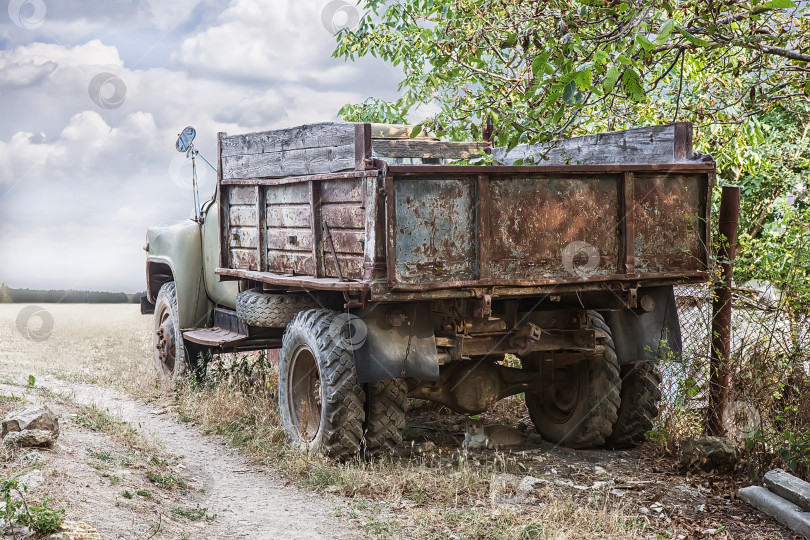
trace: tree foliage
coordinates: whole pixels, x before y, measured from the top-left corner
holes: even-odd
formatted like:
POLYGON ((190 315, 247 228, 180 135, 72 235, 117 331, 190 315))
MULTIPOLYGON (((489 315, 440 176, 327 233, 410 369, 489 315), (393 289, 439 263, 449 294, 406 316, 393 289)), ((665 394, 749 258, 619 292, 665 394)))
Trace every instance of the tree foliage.
POLYGON ((435 131, 464 139, 476 131, 484 118, 495 120, 496 142, 501 145, 548 140, 587 131, 594 131, 686 119, 699 123, 737 123, 786 99, 805 99, 810 89, 810 41, 806 40, 809 21, 791 0, 752 1, 714 0, 663 1, 653 0, 550 0, 536 3, 514 0, 364 0, 366 12, 356 29, 340 32, 335 55, 350 59, 369 55, 379 57, 402 69, 401 98, 393 103, 373 101, 344 108, 346 118, 405 117, 416 107, 428 104, 439 109, 427 122, 435 131))

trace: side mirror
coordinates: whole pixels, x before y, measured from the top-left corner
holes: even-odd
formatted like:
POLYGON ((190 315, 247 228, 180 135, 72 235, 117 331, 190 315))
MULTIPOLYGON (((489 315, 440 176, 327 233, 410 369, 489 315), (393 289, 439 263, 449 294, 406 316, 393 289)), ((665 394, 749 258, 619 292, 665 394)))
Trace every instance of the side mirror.
POLYGON ((177 151, 183 153, 187 152, 192 143, 196 136, 196 131, 192 126, 188 126, 179 135, 176 143, 176 147, 177 151))

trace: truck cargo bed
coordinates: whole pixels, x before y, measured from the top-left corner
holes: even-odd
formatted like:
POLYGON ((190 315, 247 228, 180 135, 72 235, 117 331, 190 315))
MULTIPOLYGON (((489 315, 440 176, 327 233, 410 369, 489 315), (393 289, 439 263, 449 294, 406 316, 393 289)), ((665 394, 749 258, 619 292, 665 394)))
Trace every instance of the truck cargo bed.
POLYGON ((218 194, 222 235, 219 274, 225 278, 241 278, 281 287, 362 292, 365 299, 382 300, 429 296, 434 298, 476 294, 474 290, 498 287, 500 294, 521 295, 564 287, 577 289, 677 283, 706 279, 709 199, 715 168, 713 160, 691 160, 691 130, 687 146, 658 162, 591 165, 489 166, 448 165, 450 159, 467 159, 486 147, 481 143, 449 143, 393 137, 373 137, 372 125, 335 123, 273 132, 220 138, 218 194))

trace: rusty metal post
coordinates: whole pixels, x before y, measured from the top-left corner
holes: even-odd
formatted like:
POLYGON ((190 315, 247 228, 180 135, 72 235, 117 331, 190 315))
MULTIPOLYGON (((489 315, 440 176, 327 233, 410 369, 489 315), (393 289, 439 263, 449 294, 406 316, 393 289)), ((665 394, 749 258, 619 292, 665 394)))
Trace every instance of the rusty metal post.
POLYGON ((738 222, 740 206, 740 188, 736 186, 724 186, 722 190, 719 217, 720 246, 718 252, 718 259, 721 265, 721 273, 719 281, 715 284, 713 302, 709 400, 707 430, 710 435, 722 436, 726 433, 722 418, 728 403, 728 395, 731 382, 730 359, 730 351, 732 316, 732 281, 737 242, 738 222))

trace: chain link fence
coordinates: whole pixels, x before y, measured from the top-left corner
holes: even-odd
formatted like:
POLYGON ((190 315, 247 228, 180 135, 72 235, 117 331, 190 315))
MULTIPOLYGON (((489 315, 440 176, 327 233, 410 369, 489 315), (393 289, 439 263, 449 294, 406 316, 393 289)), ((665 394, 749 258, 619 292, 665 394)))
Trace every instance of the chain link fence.
MULTIPOLYGON (((766 286, 755 289, 735 289, 733 297, 730 357, 732 380, 729 396, 731 401, 723 422, 731 434, 749 435, 762 426, 762 418, 779 411, 788 391, 803 386, 808 379, 809 367, 810 337, 807 318, 799 320, 785 310, 778 293, 766 286)), ((664 412, 675 409, 692 414, 691 422, 698 424, 703 421, 708 403, 710 373, 712 304, 713 298, 711 283, 675 287, 675 294, 681 329, 683 349, 682 361, 671 359, 662 363, 661 368, 664 412)))

